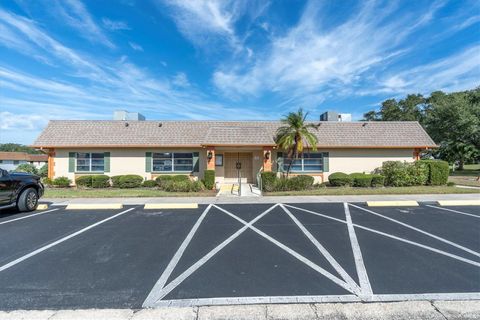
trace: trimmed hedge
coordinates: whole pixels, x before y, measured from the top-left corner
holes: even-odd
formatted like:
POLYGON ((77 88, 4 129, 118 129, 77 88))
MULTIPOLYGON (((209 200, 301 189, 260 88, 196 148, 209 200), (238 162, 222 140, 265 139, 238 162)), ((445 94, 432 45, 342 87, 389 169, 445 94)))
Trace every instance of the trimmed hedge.
POLYGON ((77 186, 91 188, 106 188, 110 186, 110 177, 106 175, 87 175, 85 176, 81 176, 77 178, 76 178, 75 182, 77 186))
POLYGON ((145 180, 142 185, 144 187, 149 188, 153 188, 158 186, 158 185, 157 181, 153 180, 145 180))
POLYGON ((410 186, 414 184, 412 175, 413 171, 410 167, 413 166, 409 163, 398 161, 385 161, 382 165, 382 172, 385 177, 385 185, 388 186, 402 187, 403 186, 410 186))
POLYGON ((262 186, 263 191, 265 191, 270 192, 275 190, 275 185, 277 178, 277 176, 275 172, 261 172, 262 186))
POLYGON ((164 190, 168 192, 198 192, 202 190, 204 190, 204 185, 199 181, 191 181, 190 179, 181 181, 176 181, 172 179, 164 184, 163 189, 164 190))
POLYGON ((352 177, 347 174, 340 172, 335 172, 331 174, 328 177, 330 185, 335 186, 351 186, 353 182, 353 181, 352 177))
POLYGON ((205 170, 204 173, 204 178, 203 182, 206 188, 206 189, 211 190, 214 188, 215 184, 215 170, 205 170))
POLYGON ((168 183, 174 180, 172 175, 159 175, 155 180, 158 186, 163 189, 164 186, 168 183))
POLYGON ((372 175, 368 174, 360 173, 353 173, 349 175, 353 179, 353 183, 352 183, 354 187, 370 187, 372 183, 372 175))
POLYGON ((427 168, 427 185, 444 185, 447 183, 449 174, 449 167, 448 162, 439 160, 420 160, 416 162, 425 164, 427 168))
POLYGON ((385 182, 385 177, 383 175, 377 174, 372 174, 372 178, 371 185, 373 187, 383 187, 385 182))
POLYGON ((121 188, 136 188, 141 186, 144 178, 138 175, 123 175, 118 177, 118 187, 121 188))
POLYGON ((299 175, 293 177, 289 179, 288 180, 287 187, 288 185, 289 190, 306 190, 312 188, 314 181, 314 177, 306 175, 299 175))
POLYGON ((62 176, 60 177, 56 177, 58 178, 53 179, 52 184, 54 187, 60 187, 62 188, 69 187, 71 183, 71 180, 66 177, 62 176))

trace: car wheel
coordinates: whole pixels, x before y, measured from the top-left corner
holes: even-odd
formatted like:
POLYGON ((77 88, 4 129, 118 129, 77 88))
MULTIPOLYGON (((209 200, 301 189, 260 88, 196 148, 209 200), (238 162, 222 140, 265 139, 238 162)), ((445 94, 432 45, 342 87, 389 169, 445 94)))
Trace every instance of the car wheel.
POLYGON ((37 191, 33 188, 28 188, 21 193, 18 199, 17 206, 19 211, 23 212, 28 211, 32 211, 36 209, 38 205, 38 195, 37 191))

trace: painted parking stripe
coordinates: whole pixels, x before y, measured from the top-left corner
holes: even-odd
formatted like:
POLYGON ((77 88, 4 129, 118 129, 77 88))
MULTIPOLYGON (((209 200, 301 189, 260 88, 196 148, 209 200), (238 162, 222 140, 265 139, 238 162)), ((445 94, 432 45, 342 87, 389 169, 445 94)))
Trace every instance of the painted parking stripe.
MULTIPOLYGON (((417 246, 430 251, 464 262, 480 267, 480 263, 475 261, 464 258, 441 250, 436 249, 432 247, 406 239, 388 234, 380 231, 357 224, 353 224, 354 227, 363 229, 367 231, 385 236, 402 242, 417 246)), ((315 212, 313 211, 297 207, 290 205, 285 205, 291 208, 299 210, 313 214, 319 216, 325 217, 325 218, 344 223, 348 223, 346 221, 315 212)))
POLYGON ((427 205, 425 206, 429 207, 442 210, 451 212, 465 215, 477 218, 480 218, 480 216, 478 215, 473 214, 460 211, 447 208, 439 207, 431 205, 427 205))
POLYGON ((328 251, 308 230, 284 205, 280 204, 280 206, 288 215, 300 229, 305 235, 326 259, 342 278, 346 282, 353 288, 356 287, 360 290, 361 289, 342 267, 328 251))
POLYGON ((59 244, 79 235, 93 228, 102 224, 118 217, 136 208, 131 208, 116 214, 108 218, 102 220, 86 227, 69 235, 62 238, 42 247, 23 256, 4 265, 0 267, 0 272, 1 272, 13 266, 34 256, 59 244))
POLYGON ((16 221, 25 219, 40 215, 48 213, 54 211, 59 210, 59 208, 55 208, 57 209, 53 209, 46 211, 44 211, 36 213, 21 217, 13 219, 6 221, 0 222, 0 226, 1 225, 9 223, 16 221))
POLYGON ((198 207, 198 203, 150 203, 144 205, 144 209, 197 209, 198 207))
MULTIPOLYGON (((152 291, 149 295, 155 296, 158 301, 167 295, 167 294, 175 288, 193 273, 208 261, 216 254, 220 251, 231 242, 247 230, 249 225, 253 224, 271 211, 279 205, 276 204, 266 210, 251 221, 249 223, 238 230, 228 238, 201 258, 185 271, 173 280, 163 288, 158 291, 156 291, 160 288, 155 288, 156 293, 152 291)), ((153 307, 156 301, 151 304, 147 304, 144 302, 142 306, 145 307, 153 307)))
POLYGON ((364 294, 372 295, 373 293, 369 279, 364 262, 360 247, 355 231, 351 217, 348 205, 347 203, 343 203, 344 207, 345 216, 346 216, 347 227, 352 248, 357 273, 359 280, 360 286, 364 294))
POLYGON ((437 201, 440 206, 480 206, 480 200, 439 200, 441 201, 437 201))
POLYGON ((430 237, 445 243, 455 247, 478 257, 480 257, 480 253, 465 247, 453 242, 441 237, 420 229, 400 221, 378 213, 361 207, 350 203, 349 205, 364 211, 383 218, 390 221, 394 222, 412 230, 416 231, 430 237))
POLYGON ((406 206, 410 207, 415 206, 419 206, 418 202, 416 201, 367 201, 366 203, 368 207, 393 207, 406 206))
POLYGON ((194 235, 200 226, 205 217, 210 210, 213 204, 209 204, 203 212, 190 231, 165 269, 160 277, 151 290, 144 302, 143 305, 146 306, 152 305, 155 301, 159 299, 158 295, 162 290, 171 274, 178 263, 183 254, 194 235))
POLYGON ((66 206, 66 210, 116 210, 121 209, 123 208, 123 204, 117 203, 112 203, 110 204, 104 203, 100 204, 69 204, 66 206))

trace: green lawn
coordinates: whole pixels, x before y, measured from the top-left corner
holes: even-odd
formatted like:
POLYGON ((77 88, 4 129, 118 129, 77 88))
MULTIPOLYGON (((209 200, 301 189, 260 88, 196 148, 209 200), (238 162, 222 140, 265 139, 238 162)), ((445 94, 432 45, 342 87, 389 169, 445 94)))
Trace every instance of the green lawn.
POLYGON ((216 195, 215 191, 187 192, 168 192, 155 189, 142 188, 124 189, 117 189, 113 188, 103 189, 88 189, 66 188, 47 188, 44 197, 47 198, 103 198, 126 197, 185 197, 214 196, 216 195))
POLYGON ((453 182, 458 185, 473 186, 480 187, 480 183, 477 179, 480 175, 480 164, 471 164, 464 166, 464 170, 458 170, 450 173, 449 181, 453 182))
POLYGON ((344 187, 336 188, 330 187, 315 189, 313 190, 297 191, 273 192, 263 193, 267 196, 285 196, 308 195, 369 195, 392 194, 447 194, 470 193, 480 193, 480 190, 472 189, 464 189, 455 187, 441 186, 414 186, 412 187, 396 187, 374 188, 360 188, 344 187))

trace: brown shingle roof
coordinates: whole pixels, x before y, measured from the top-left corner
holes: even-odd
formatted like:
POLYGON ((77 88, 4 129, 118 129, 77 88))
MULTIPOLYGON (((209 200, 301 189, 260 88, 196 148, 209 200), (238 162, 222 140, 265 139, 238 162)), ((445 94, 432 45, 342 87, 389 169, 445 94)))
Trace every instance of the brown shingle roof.
MULTIPOLYGON (((280 121, 129 121, 127 126, 125 121, 106 121, 102 120, 86 121, 63 121, 58 120, 50 122, 34 143, 34 147, 90 147, 101 146, 116 147, 173 146, 232 145, 273 145, 277 128, 281 126, 280 121)), ((415 147, 435 147, 435 144, 418 122, 322 122, 317 130, 311 129, 316 135, 320 147, 415 147)))
POLYGON ((47 155, 39 154, 28 154, 24 152, 0 152, 0 160, 21 160, 30 161, 41 162, 45 162, 49 159, 47 155))

